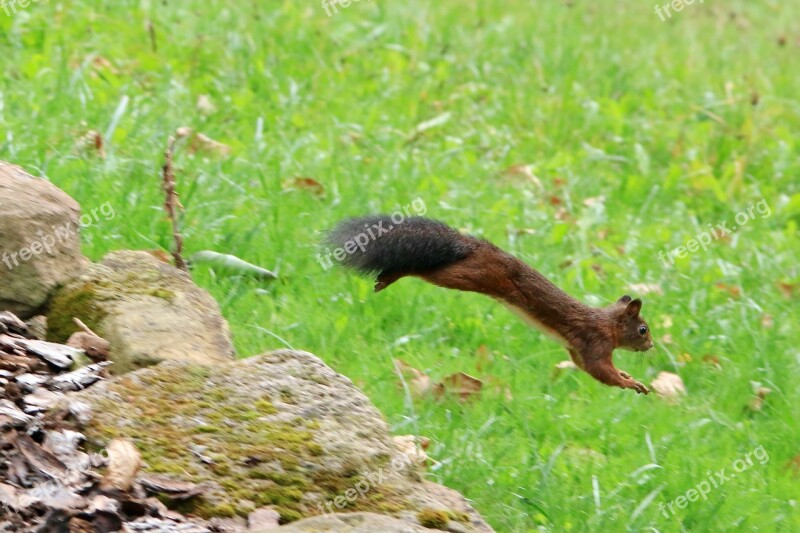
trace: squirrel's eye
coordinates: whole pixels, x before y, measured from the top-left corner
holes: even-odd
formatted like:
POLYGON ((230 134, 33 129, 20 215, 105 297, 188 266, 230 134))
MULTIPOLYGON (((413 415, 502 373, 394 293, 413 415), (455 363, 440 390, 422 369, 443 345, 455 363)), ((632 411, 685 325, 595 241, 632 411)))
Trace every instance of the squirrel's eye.
POLYGON ((639 328, 639 331, 640 335, 645 335, 647 332, 647 326, 643 325, 642 324, 639 328))

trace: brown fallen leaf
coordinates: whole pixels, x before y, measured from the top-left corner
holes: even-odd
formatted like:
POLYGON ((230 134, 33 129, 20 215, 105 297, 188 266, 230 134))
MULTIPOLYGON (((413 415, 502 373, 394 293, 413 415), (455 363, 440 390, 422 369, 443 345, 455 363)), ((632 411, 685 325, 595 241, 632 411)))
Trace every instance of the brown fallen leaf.
POLYGON ((138 451, 131 441, 124 439, 113 439, 107 447, 108 461, 108 468, 101 482, 101 487, 105 489, 115 489, 125 492, 131 488, 141 465, 141 458, 138 451))
POLYGON ((317 197, 321 197, 325 195, 325 187, 318 181, 309 177, 294 177, 283 182, 282 187, 284 191, 302 190, 310 192, 313 195, 317 197))
POLYGON ((163 249, 153 249, 151 250, 146 250, 147 254, 148 253, 160 261, 167 264, 171 264, 171 255, 163 249))
POLYGON ((432 390, 433 386, 431 378, 419 370, 413 367, 404 361, 395 358, 394 362, 395 370, 398 375, 407 385, 412 396, 419 397, 429 394, 432 390))
POLYGON ((797 455, 788 462, 786 466, 788 470, 792 471, 794 477, 800 477, 800 455, 797 455))
POLYGON ((476 358, 476 369, 481 372, 492 364, 493 360, 492 354, 487 346, 482 344, 477 349, 475 354, 476 358))
POLYGON ((741 287, 737 286, 729 285, 719 282, 715 284, 716 289, 717 288, 728 293, 735 298, 741 297, 741 287))
POLYGON ((798 288, 799 284, 791 283, 780 281, 777 284, 778 288, 781 293, 785 298, 790 299, 794 297, 795 292, 798 288))
POLYGON ((762 327, 767 328, 772 328, 774 325, 774 320, 772 315, 768 314, 764 314, 761 319, 761 323, 762 327))
POLYGON ((436 397, 441 397, 447 394, 451 394, 458 395, 459 400, 463 402, 468 400, 472 397, 479 394, 484 383, 479 379, 462 372, 458 372, 449 376, 445 377, 441 383, 435 385, 433 390, 436 397))
POLYGON ((661 371, 651 385, 658 395, 670 401, 676 401, 682 396, 686 394, 686 388, 681 378, 676 374, 664 371, 661 371))

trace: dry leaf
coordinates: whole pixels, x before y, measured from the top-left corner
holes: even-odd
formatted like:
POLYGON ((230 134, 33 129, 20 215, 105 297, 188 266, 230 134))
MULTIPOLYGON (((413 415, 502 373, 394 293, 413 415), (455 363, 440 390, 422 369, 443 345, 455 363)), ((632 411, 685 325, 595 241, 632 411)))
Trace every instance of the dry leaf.
POLYGON ((660 285, 651 283, 634 283, 636 284, 631 284, 626 287, 626 290, 641 295, 654 294, 663 295, 664 293, 662 288, 660 285))
POLYGON ((476 368, 479 372, 483 372, 484 369, 492 364, 493 358, 487 346, 482 344, 477 348, 475 356, 477 360, 476 364, 476 368))
POLYGON ((106 473, 102 480, 101 485, 107 489, 117 489, 124 492, 130 489, 135 479, 141 465, 141 458, 138 451, 131 441, 123 439, 113 439, 107 447, 108 459, 109 463, 106 473))
POLYGON ((501 397, 508 401, 513 401, 513 396, 510 387, 503 381, 493 376, 486 377, 487 386, 483 388, 501 397))
POLYGON ((772 328, 774 325, 774 320, 771 314, 764 314, 761 319, 761 323, 762 327, 767 328, 772 328))
POLYGON ((723 368, 721 366, 719 357, 715 355, 711 354, 708 354, 703 356, 703 362, 710 365, 715 367, 715 368, 719 369, 723 368))
POLYGON ((554 381, 556 379, 566 372, 575 370, 579 370, 577 366, 572 360, 564 360, 554 365, 551 377, 554 381))
POLYGON ((105 159, 106 155, 104 148, 104 141, 101 133, 95 130, 89 130, 76 141, 75 148, 77 152, 90 155, 95 154, 99 156, 100 158, 105 159))
POLYGON ((217 110, 216 106, 213 103, 210 96, 204 94, 199 96, 196 104, 199 112, 203 115, 208 116, 214 114, 217 110))
POLYGON ((395 370, 400 377, 404 380, 408 387, 412 396, 419 397, 429 394, 433 388, 431 378, 422 372, 399 359, 394 359, 395 370))
POLYGON ((798 455, 793 458, 787 463, 787 469, 792 471, 795 477, 800 476, 800 455, 798 455))
POLYGON ((151 250, 146 250, 147 254, 148 253, 160 261, 167 264, 171 264, 171 257, 168 252, 167 252, 162 249, 153 249, 151 250))
POLYGON ((175 136, 178 138, 183 138, 191 136, 194 132, 192 128, 185 126, 181 127, 176 128, 175 136))
POLYGON ((691 362, 693 361, 693 357, 688 353, 682 353, 677 357, 677 361, 683 363, 691 362))
POLYGON ((754 387, 755 391, 755 395, 748 404, 749 409, 754 412, 758 412, 762 410, 767 397, 772 391, 771 389, 764 387, 756 385, 754 387))
POLYGON ((651 384, 652 387, 656 392, 660 396, 670 400, 677 400, 681 396, 686 394, 685 386, 681 378, 676 374, 663 371, 658 374, 656 378, 651 384))
POLYGON ((738 298, 741 294, 741 287, 735 286, 730 286, 722 282, 718 282, 715 286, 719 289, 729 293, 732 297, 738 298))
POLYGON ((534 175, 533 170, 531 165, 523 164, 516 164, 518 165, 513 165, 505 169, 501 172, 501 176, 509 178, 517 179, 523 182, 527 182, 533 184, 540 191, 544 190, 543 185, 540 179, 534 175))
POLYGON ((296 177, 285 181, 283 184, 283 190, 287 191, 294 190, 303 190, 308 191, 315 196, 320 197, 324 196, 326 191, 323 185, 318 181, 312 178, 306 177, 296 177))
POLYGON ((396 448, 410 459, 416 464, 423 465, 427 462, 429 458, 425 451, 429 447, 430 439, 423 437, 419 437, 412 435, 404 435, 402 436, 394 436, 393 439, 396 448))
POLYGON ((215 154, 215 155, 226 156, 230 154, 231 150, 230 146, 215 140, 202 133, 197 133, 191 142, 190 151, 195 152, 205 152, 215 154))
POLYGON ((583 205, 587 207, 592 207, 596 205, 600 205, 604 204, 606 199, 602 194, 601 196, 587 198, 583 200, 583 205))
POLYGON ((795 291, 798 287, 798 284, 787 283, 782 281, 777 282, 778 288, 782 295, 788 299, 793 298, 795 291))
POLYGON ((454 394, 458 395, 460 401, 465 401, 469 399, 473 396, 479 394, 484 383, 479 379, 462 372, 458 372, 444 378, 442 382, 434 386, 434 394, 438 397, 448 394, 454 394))

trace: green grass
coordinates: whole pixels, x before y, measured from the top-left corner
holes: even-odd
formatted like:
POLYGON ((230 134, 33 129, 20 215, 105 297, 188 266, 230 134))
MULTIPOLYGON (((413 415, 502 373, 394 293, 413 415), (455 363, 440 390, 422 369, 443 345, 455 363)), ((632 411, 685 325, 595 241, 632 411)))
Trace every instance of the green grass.
POLYGON ((318 2, 41 1, 9 18, 0 9, 0 157, 51 179, 90 210, 110 201, 117 215, 84 230, 85 253, 96 259, 111 249, 169 247, 170 232, 161 210, 158 172, 167 138, 178 126, 189 126, 231 146, 230 157, 191 152, 182 144, 177 159, 187 249, 228 252, 281 273, 272 285, 196 269, 194 278, 220 301, 243 356, 289 345, 314 352, 363 388, 400 434, 415 433, 433 438, 431 478, 462 491, 498 531, 690 531, 735 530, 788 531, 800 529, 800 475, 788 465, 800 452, 800 362, 798 236, 800 217, 800 43, 796 2, 696 2, 662 23, 648 2, 572 1, 403 2, 361 1, 328 18, 318 2), (646 355, 620 353, 616 364, 648 384, 660 370, 679 373, 689 393, 678 405, 603 386, 578 372, 553 379, 552 366, 566 357, 562 350, 486 297, 443 290, 409 278, 374 296, 369 282, 338 270, 323 270, 316 258, 320 232, 346 216, 397 209, 417 198, 424 200, 428 215, 494 241, 539 269, 567 291, 589 304, 608 304, 634 283, 657 284, 664 294, 645 294, 643 311, 653 328, 657 348, 646 355), (392 358, 401 358, 438 379, 460 370, 487 381, 483 397, 469 404, 406 399, 392 370, 392 358), (732 235, 665 268, 657 254, 678 246, 762 199, 772 208, 770 217, 756 216, 732 235), (667 519, 657 506, 678 497, 761 445, 769 456, 667 519), (105 159, 75 150, 76 139, 91 128, 107 134, 105 159), (294 177, 311 177, 325 185, 324 198, 282 186, 294 177), (761 411, 749 411, 755 382, 773 390, 761 411), (543 188, 502 170, 528 163, 543 188), (195 103, 208 94, 218 110, 205 117, 195 103), (449 119, 415 136, 415 126, 446 114, 449 119), (128 104, 111 129, 123 96, 128 104), (778 283, 794 285, 794 293, 785 295, 778 283), (152 22, 157 48, 152 46, 147 23, 152 22), (718 357, 721 370, 703 360, 718 357))

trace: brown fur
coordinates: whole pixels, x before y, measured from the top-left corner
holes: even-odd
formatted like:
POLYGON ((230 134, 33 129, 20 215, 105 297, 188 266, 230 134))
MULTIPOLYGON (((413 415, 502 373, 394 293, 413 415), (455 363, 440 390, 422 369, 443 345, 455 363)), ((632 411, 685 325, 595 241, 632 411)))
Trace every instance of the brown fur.
POLYGON ((593 308, 585 305, 565 293, 541 274, 518 259, 485 241, 480 241, 468 236, 460 236, 473 248, 465 258, 425 272, 392 272, 378 275, 375 290, 380 291, 404 276, 417 276, 433 284, 452 289, 482 293, 502 301, 520 312, 542 330, 562 341, 576 365, 606 385, 628 388, 647 394, 649 390, 626 373, 615 368, 612 362, 613 349, 619 348, 636 351, 644 351, 654 346, 647 324, 640 316, 641 301, 624 296, 610 306, 603 308, 593 308))

